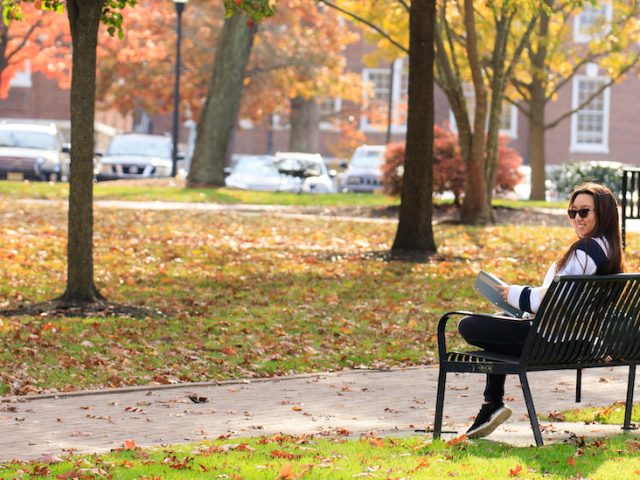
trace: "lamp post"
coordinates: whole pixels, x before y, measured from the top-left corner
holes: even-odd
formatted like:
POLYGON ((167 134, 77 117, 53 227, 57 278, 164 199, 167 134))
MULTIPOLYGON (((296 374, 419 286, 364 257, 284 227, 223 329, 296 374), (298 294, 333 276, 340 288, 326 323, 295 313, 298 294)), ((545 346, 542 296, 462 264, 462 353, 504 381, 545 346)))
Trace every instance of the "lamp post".
POLYGON ((187 0, 173 0, 176 8, 177 18, 176 31, 177 35, 176 44, 175 81, 173 99, 173 137, 172 160, 172 165, 171 176, 175 177, 177 173, 178 150, 179 136, 179 115, 180 93, 180 78, 181 56, 182 23, 181 18, 187 2, 187 0))

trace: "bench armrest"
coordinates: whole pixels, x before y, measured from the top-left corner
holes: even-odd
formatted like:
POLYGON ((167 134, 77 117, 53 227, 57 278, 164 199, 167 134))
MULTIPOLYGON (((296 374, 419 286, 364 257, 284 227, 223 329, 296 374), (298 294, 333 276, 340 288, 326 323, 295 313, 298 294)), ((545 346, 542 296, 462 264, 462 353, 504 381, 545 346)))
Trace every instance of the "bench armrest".
POLYGON ((498 318, 502 318, 513 321, 514 317, 496 314, 482 313, 478 313, 466 311, 452 311, 446 313, 441 317, 437 328, 438 346, 439 359, 443 359, 446 358, 446 337, 445 333, 446 325, 449 319, 454 316, 467 316, 472 315, 476 317, 498 318))

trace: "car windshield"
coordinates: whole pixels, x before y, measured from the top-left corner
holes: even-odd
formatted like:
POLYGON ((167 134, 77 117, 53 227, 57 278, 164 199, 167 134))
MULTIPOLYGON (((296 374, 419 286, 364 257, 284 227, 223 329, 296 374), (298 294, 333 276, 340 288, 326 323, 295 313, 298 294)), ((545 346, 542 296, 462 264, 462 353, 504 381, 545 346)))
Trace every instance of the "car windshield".
POLYGON ((314 173, 316 175, 320 175, 324 173, 323 164, 319 161, 304 159, 300 159, 285 157, 280 157, 275 160, 277 167, 281 172, 290 173, 298 172, 302 173, 306 171, 310 173, 314 173))
POLYGON ((164 158, 171 158, 172 154, 172 146, 169 138, 160 136, 156 137, 152 137, 132 136, 127 135, 123 136, 115 136, 111 142, 107 151, 107 155, 126 155, 149 156, 164 158))
POLYGON ((270 176, 279 176, 278 170, 274 164, 270 159, 259 158, 241 157, 237 162, 233 168, 234 173, 248 174, 259 177, 270 176))
POLYGON ((37 149, 56 150, 56 138, 54 134, 45 132, 22 130, 0 130, 0 146, 6 147, 27 148, 37 149))
POLYGON ((384 151, 356 151, 351 161, 351 165, 355 167, 361 168, 372 169, 379 169, 384 159, 384 151))

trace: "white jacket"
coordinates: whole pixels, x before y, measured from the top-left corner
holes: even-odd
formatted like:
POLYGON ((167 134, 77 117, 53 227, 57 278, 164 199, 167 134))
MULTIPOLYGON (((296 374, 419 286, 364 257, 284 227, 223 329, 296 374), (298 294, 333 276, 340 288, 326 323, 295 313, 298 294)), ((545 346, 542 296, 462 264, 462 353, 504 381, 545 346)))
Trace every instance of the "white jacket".
POLYGON ((507 302, 513 306, 527 312, 536 313, 548 288, 556 275, 591 275, 597 273, 598 269, 603 266, 611 251, 605 238, 595 238, 593 239, 587 239, 579 245, 569 258, 565 266, 558 272, 556 262, 551 265, 546 274, 542 285, 538 287, 534 287, 515 285, 511 285, 508 292, 507 302))

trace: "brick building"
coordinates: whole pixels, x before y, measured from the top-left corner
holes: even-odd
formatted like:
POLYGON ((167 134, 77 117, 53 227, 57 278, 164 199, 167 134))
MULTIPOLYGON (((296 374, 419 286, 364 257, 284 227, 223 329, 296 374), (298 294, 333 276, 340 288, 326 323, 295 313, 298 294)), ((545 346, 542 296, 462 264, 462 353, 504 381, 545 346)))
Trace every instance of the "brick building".
MULTIPOLYGON (((640 89, 640 81, 634 72, 623 82, 607 89, 585 108, 568 118, 546 133, 546 158, 549 165, 582 160, 606 160, 640 165, 633 154, 636 148, 635 139, 640 138, 640 124, 635 121, 636 98, 640 89)), ((388 140, 403 141, 406 129, 407 59, 398 59, 391 63, 382 63, 374 68, 366 66, 361 59, 375 47, 360 41, 348 47, 345 53, 348 70, 361 73, 363 79, 371 88, 372 98, 364 98, 361 106, 344 105, 341 99, 332 99, 321 106, 324 113, 338 115, 349 107, 353 113, 347 117, 365 136, 368 144, 383 144, 388 140), (389 104, 392 111, 392 124, 389 130, 387 122, 389 104)), ((54 82, 39 74, 29 74, 27 70, 13 81, 8 99, 0 101, 0 118, 20 118, 53 121, 68 129, 69 107, 69 92, 60 90, 54 82)), ((273 151, 287 150, 289 130, 286 119, 274 117, 258 125, 241 119, 233 140, 233 152, 238 153, 266 153, 271 143, 273 151)), ((547 105, 547 120, 553 119, 580 103, 583 98, 608 80, 596 64, 588 64, 584 70, 561 89, 556 101, 547 105)), ((124 117, 113 112, 97 112, 98 143, 102 144, 117 131, 130 131, 137 127, 156 133, 171 132, 171 115, 162 115, 140 122, 131 115, 124 117)), ((512 139, 510 145, 519 152, 527 165, 528 138, 527 120, 514 106, 505 105, 502 117, 502 131, 512 139)), ((581 42, 588 41, 589 37, 582 30, 599 15, 610 15, 610 3, 595 7, 587 5, 574 22, 574 41, 581 42)), ((341 134, 340 129, 327 121, 321 124, 320 153, 328 157, 333 157, 331 146, 336 144, 341 134)), ((455 130, 455 123, 444 94, 436 88, 435 122, 440 125, 447 123, 455 130)), ((181 143, 186 144, 191 136, 188 128, 182 128, 180 136, 181 143)), ((469 89, 469 102, 473 105, 473 91, 469 89)))

